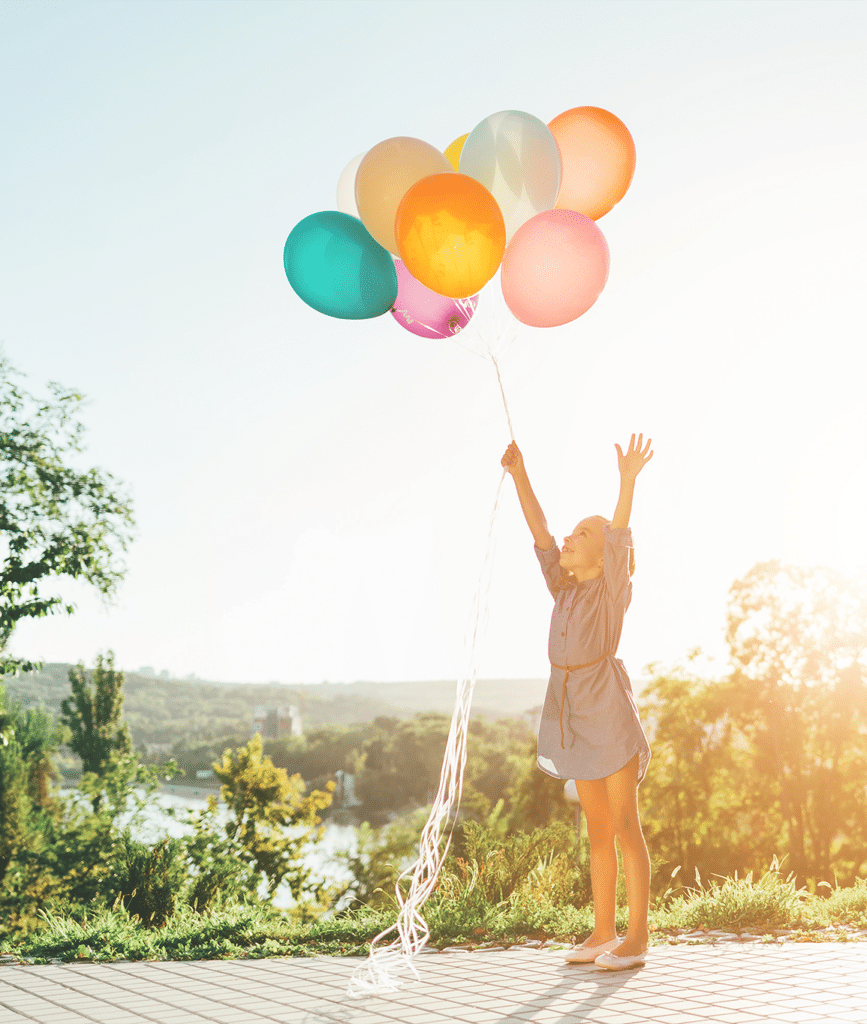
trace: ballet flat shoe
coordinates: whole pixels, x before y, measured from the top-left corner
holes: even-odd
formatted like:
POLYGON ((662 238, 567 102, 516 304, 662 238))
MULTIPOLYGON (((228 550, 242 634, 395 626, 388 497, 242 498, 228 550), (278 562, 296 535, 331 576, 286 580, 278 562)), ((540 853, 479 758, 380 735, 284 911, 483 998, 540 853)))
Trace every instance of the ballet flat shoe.
POLYGON ((621 970, 637 966, 645 962, 647 952, 646 950, 636 955, 626 956, 617 956, 608 951, 604 952, 595 959, 595 964, 600 967, 611 970, 621 970))
POLYGON ((577 963, 590 963, 596 961, 597 957, 615 948, 621 943, 622 939, 616 938, 605 943, 591 947, 580 947, 571 950, 566 953, 564 958, 566 962, 577 963))

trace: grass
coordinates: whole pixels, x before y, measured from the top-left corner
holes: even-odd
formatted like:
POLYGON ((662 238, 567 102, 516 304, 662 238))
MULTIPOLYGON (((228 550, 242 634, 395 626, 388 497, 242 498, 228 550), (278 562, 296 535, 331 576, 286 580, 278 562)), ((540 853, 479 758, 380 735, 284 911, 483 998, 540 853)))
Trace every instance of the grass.
POLYGON ((361 955, 366 952, 366 943, 391 923, 387 914, 368 913, 355 919, 338 919, 302 925, 269 908, 234 904, 199 915, 186 906, 180 908, 162 928, 147 928, 121 906, 101 911, 79 922, 53 913, 42 913, 43 927, 14 944, 6 943, 2 951, 38 964, 84 960, 107 962, 118 960, 180 960, 254 958, 274 956, 361 955))
POLYGON ((661 915, 660 924, 667 919, 669 928, 691 930, 703 928, 738 932, 788 927, 804 923, 807 905, 816 913, 821 914, 821 904, 804 889, 797 889, 791 876, 783 878, 775 864, 755 882, 751 873, 743 878, 727 878, 705 885, 696 873, 697 887, 678 899, 671 901, 661 915))
MULTIPOLYGON (((394 912, 364 908, 304 925, 268 907, 229 904, 201 915, 186 907, 179 909, 163 928, 146 928, 120 905, 78 921, 56 914, 42 913, 42 927, 22 940, 5 944, 2 951, 37 964, 56 962, 134 960, 174 960, 365 955, 370 941, 394 921, 394 912)), ((701 882, 685 894, 661 901, 651 910, 650 927, 655 942, 664 942, 671 933, 702 929, 772 934, 775 929, 791 929, 793 938, 805 941, 842 937, 834 928, 867 928, 867 879, 859 879, 852 888, 834 889, 824 898, 797 888, 774 867, 756 881, 751 876, 701 882)), ((523 886, 499 903, 463 899, 459 893, 436 894, 424 909, 432 946, 512 944, 531 939, 571 942, 582 940, 592 929, 592 909, 588 906, 578 907, 546 897, 544 893, 523 886)), ((626 929, 626 909, 618 912, 618 929, 626 929)))

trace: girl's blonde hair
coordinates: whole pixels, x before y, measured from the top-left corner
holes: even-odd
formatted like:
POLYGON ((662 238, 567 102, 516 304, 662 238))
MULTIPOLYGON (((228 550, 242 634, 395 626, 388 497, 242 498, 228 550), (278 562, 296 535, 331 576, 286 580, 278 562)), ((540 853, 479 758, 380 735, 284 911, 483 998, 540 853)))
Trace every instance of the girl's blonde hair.
MULTIPOLYGON (((566 569, 561 569, 561 575, 554 585, 554 589, 555 593, 577 586, 578 582, 571 571, 566 569)), ((635 568, 635 561, 634 548, 630 548, 629 555, 629 564, 628 568, 630 577, 634 574, 635 568)), ((612 521, 600 515, 589 517, 601 521, 603 525, 610 524, 612 521)))

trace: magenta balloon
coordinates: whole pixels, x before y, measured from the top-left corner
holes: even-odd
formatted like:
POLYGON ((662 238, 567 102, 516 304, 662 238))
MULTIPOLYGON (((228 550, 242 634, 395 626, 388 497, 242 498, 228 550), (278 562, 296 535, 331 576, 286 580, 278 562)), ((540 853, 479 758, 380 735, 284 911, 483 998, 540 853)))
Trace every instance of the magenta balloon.
POLYGON ((552 327, 575 320, 592 306, 605 286, 609 271, 610 259, 608 245, 598 226, 589 217, 571 210, 555 209, 537 214, 518 229, 507 246, 501 268, 501 287, 507 305, 516 318, 531 327, 552 327))
POLYGON ((395 259, 398 288, 397 296, 391 313, 401 326, 417 336, 428 338, 450 337, 460 332, 467 324, 475 311, 478 295, 461 301, 436 293, 415 279, 401 260, 395 259))

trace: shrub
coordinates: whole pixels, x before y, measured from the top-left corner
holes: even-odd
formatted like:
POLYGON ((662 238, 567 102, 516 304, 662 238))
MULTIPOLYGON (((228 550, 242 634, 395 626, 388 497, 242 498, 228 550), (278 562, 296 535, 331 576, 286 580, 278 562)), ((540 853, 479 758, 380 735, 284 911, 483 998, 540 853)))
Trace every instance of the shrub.
POLYGON ((127 829, 121 836, 112 872, 107 879, 107 897, 112 904, 120 902, 131 917, 138 917, 147 927, 163 927, 173 913, 181 895, 186 881, 186 871, 181 840, 166 838, 152 847, 131 838, 127 829))
POLYGON ((366 821, 356 830, 356 852, 342 851, 334 855, 334 861, 348 869, 353 879, 345 886, 338 901, 342 913, 349 907, 362 905, 375 909, 393 908, 395 901, 395 887, 399 876, 418 856, 420 835, 428 816, 426 809, 380 828, 372 828, 366 821))
POLYGON ((451 850, 443 868, 438 891, 441 898, 450 897, 468 903, 501 904, 517 893, 530 897, 543 894, 552 901, 578 906, 586 905, 590 897, 589 868, 574 828, 563 822, 555 822, 527 833, 521 831, 504 834, 498 823, 463 822, 456 827, 451 850))

